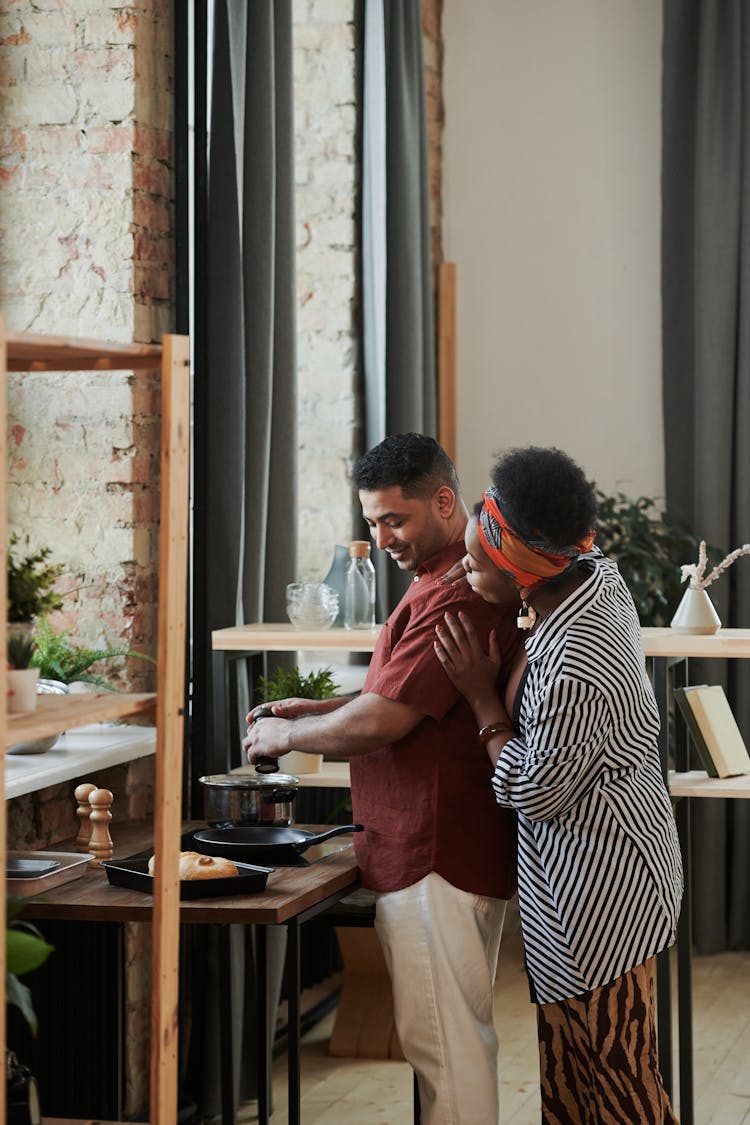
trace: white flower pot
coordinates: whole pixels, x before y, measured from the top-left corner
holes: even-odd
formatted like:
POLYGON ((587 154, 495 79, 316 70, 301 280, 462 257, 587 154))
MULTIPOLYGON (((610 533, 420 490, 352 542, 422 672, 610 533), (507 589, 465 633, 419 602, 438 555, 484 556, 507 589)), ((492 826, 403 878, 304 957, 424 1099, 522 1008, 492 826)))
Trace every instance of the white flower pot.
POLYGON ((687 587, 670 624, 674 631, 685 634, 712 634, 717 632, 721 626, 721 621, 706 590, 687 587))
POLYGON ((292 751, 280 757, 279 765, 282 772, 294 775, 316 773, 320 771, 323 760, 323 755, 296 751, 292 751))
POLYGON ((39 677, 39 668, 26 668, 24 669, 8 669, 7 673, 8 695, 8 711, 12 713, 29 712, 35 710, 37 705, 37 685, 39 677))

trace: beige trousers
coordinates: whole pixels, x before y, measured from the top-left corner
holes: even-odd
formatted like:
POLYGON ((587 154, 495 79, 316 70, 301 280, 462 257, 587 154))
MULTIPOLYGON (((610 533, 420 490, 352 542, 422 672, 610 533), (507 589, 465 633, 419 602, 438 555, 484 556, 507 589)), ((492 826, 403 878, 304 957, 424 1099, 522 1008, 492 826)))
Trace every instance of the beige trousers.
POLYGON ((404 1053, 418 1076, 422 1125, 495 1125, 498 1120, 498 1044, 492 1017, 492 995, 506 905, 505 900, 484 897, 457 889, 433 872, 415 884, 401 891, 377 895, 375 926, 392 980, 396 1026, 404 1053))

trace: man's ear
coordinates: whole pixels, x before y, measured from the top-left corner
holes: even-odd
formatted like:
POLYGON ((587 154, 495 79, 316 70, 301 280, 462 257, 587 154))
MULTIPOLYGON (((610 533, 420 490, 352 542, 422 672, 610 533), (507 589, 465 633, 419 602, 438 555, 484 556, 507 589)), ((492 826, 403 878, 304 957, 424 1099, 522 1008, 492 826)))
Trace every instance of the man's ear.
POLYGON ((443 485, 436 492, 434 497, 440 517, 446 519, 450 518, 454 512, 456 504, 456 495, 450 487, 443 485))

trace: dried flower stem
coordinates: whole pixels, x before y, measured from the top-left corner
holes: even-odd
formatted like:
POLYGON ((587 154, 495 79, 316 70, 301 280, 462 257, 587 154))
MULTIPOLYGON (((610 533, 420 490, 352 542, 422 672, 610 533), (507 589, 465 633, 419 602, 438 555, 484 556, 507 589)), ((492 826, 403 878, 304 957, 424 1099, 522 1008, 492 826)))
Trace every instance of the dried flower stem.
POLYGON ((701 541, 699 547, 698 565, 685 565, 681 567, 682 581, 690 578, 689 586, 693 589, 704 590, 714 581, 741 556, 750 554, 750 543, 745 544, 730 553, 705 577, 705 571, 707 563, 706 541, 701 541))

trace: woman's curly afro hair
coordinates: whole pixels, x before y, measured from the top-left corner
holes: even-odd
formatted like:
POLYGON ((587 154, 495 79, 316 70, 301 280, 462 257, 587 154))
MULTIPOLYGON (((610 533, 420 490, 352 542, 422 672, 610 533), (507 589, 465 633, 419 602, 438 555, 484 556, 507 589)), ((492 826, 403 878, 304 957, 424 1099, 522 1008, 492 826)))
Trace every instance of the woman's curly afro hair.
POLYGON ((554 447, 529 446, 510 450, 499 457, 491 473, 492 482, 500 497, 503 514, 523 539, 541 540, 553 547, 568 547, 588 535, 595 526, 597 511, 595 483, 587 480, 585 473, 566 453, 554 447))

